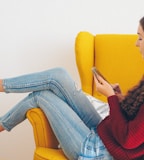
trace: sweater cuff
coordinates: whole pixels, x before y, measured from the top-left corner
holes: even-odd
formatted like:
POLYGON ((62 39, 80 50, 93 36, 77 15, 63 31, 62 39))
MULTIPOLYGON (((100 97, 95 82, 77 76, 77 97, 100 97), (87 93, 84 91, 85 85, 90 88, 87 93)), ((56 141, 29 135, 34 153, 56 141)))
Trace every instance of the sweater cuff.
POLYGON ((113 96, 110 96, 106 99, 108 99, 108 102, 109 104, 114 103, 119 103, 118 97, 115 95, 111 95, 113 96))
POLYGON ((110 107, 110 114, 119 114, 120 113, 120 109, 118 97, 115 95, 111 95, 113 96, 109 96, 108 99, 108 103, 110 107))

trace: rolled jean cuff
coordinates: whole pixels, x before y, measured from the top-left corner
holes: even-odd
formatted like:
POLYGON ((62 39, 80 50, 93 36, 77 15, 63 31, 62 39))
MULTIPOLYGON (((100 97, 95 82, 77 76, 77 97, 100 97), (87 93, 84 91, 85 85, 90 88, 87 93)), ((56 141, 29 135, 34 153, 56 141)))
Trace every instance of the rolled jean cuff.
POLYGON ((5 130, 9 132, 10 130, 11 132, 11 129, 7 127, 0 121, 0 127, 1 125, 4 129, 5 130))
POLYGON ((80 156, 79 155, 78 160, 104 160, 104 157, 100 158, 101 157, 88 157, 80 156))
POLYGON ((95 158, 89 158, 81 156, 80 157, 79 155, 78 160, 95 160, 95 158))

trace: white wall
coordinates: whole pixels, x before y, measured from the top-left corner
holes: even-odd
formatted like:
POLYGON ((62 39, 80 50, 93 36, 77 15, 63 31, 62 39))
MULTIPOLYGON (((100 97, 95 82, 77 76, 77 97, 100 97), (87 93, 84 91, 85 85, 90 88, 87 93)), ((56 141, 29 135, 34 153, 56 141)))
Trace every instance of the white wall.
MULTIPOLYGON (((61 66, 65 67, 71 73, 75 80, 79 83, 79 79, 76 67, 74 53, 74 43, 76 35, 80 31, 88 31, 94 34, 101 33, 136 33, 138 22, 143 15, 144 7, 143 8, 144 0, 80 0, 6 0, 0 0, 0 77, 2 78, 9 77, 32 72, 44 70, 52 67, 61 66)), ((14 128, 10 133, 5 131, 0 134, 0 159, 7 160, 32 160, 34 147, 33 135, 31 126, 27 120, 14 128)), ((0 116, 6 113, 11 108, 21 99, 26 95, 24 94, 0 94, 0 116)))

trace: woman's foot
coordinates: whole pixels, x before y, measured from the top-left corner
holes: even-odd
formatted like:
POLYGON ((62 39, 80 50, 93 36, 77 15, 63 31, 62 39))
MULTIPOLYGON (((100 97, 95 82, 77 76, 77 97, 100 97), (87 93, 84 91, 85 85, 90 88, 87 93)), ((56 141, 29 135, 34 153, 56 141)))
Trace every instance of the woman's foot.
POLYGON ((0 81, 0 92, 4 92, 4 89, 2 84, 3 82, 1 78, 0 81))
POLYGON ((0 132, 4 131, 5 130, 0 124, 0 132))

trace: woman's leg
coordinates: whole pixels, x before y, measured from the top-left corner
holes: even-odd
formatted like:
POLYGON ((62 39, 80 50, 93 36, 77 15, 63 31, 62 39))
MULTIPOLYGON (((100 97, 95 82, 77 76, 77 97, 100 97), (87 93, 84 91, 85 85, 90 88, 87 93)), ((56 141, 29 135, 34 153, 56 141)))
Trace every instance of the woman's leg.
POLYGON ((70 106, 78 115, 82 120, 89 128, 97 126, 101 120, 101 118, 92 105, 83 92, 79 89, 77 89, 76 85, 72 78, 70 76, 64 69, 60 68, 54 68, 56 69, 51 69, 46 71, 30 74, 21 76, 14 78, 4 79, 3 81, 3 85, 5 92, 9 93, 13 92, 14 93, 28 92, 44 90, 49 90, 51 91, 70 106))
POLYGON ((38 107, 33 96, 33 94, 29 94, 27 97, 22 100, 17 104, 3 116, 1 117, 0 118, 0 131, 6 130, 9 131, 17 125, 22 122, 26 119, 26 114, 29 109, 38 107))
POLYGON ((67 103, 66 103, 52 92, 47 90, 48 91, 43 91, 32 94, 35 96, 35 100, 38 106, 43 110, 46 115, 55 134, 59 142, 61 147, 68 158, 70 160, 78 160, 78 159, 82 160, 87 159, 91 160, 100 159, 112 160, 112 158, 103 144, 98 135, 96 132, 96 127, 90 130, 79 117, 68 105, 67 103))
POLYGON ((71 160, 77 159, 81 152, 81 148, 83 143, 85 139, 89 134, 90 130, 88 128, 73 110, 69 107, 67 103, 66 103, 50 91, 46 90, 47 91, 38 91, 30 93, 28 96, 21 101, 13 108, 2 117, 0 119, 0 123, 3 127, 5 130, 9 131, 13 128, 20 123, 25 120, 28 109, 39 106, 44 112, 47 117, 56 136, 63 150, 66 155, 71 160))
POLYGON ((66 103, 61 99, 50 91, 46 90, 48 91, 41 91, 36 93, 32 93, 35 95, 35 99, 37 103, 38 106, 43 110, 46 115, 55 134, 59 142, 61 147, 68 158, 70 160, 77 160, 78 158, 82 153, 81 154, 83 144, 86 138, 87 137, 88 137, 91 132, 90 130, 83 122, 73 110, 69 107, 67 103, 66 103))

